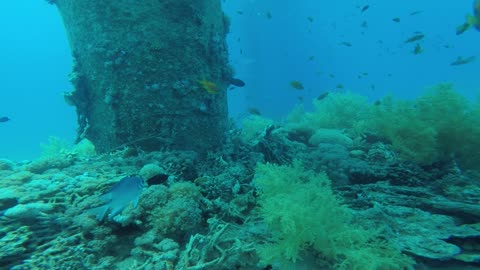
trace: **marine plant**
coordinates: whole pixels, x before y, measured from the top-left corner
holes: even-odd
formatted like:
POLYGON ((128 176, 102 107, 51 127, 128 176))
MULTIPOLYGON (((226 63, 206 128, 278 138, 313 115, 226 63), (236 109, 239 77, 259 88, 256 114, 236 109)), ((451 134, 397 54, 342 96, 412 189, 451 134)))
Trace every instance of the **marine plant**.
POLYGON ((258 188, 259 198, 259 213, 271 233, 270 239, 258 248, 258 255, 263 265, 271 264, 277 265, 282 269, 295 269, 297 263, 303 258, 302 264, 307 264, 307 269, 336 269, 361 270, 384 269, 411 269, 415 261, 403 254, 386 239, 375 229, 367 229, 353 222, 353 212, 343 204, 333 193, 330 181, 325 173, 318 174, 310 170, 306 170, 300 162, 294 161, 292 165, 284 166, 269 164, 261 164, 257 165, 254 181, 258 188), (315 261, 308 259, 313 257, 319 258, 315 261))
POLYGON ((373 108, 371 120, 371 130, 389 139, 394 147, 404 159, 410 160, 425 165, 429 165, 436 162, 455 161, 461 168, 472 169, 479 169, 480 153, 478 154, 480 133, 478 126, 479 122, 479 103, 473 104, 454 90, 452 84, 442 83, 432 87, 424 94, 412 101, 398 101, 390 97, 384 98, 379 105, 373 108))

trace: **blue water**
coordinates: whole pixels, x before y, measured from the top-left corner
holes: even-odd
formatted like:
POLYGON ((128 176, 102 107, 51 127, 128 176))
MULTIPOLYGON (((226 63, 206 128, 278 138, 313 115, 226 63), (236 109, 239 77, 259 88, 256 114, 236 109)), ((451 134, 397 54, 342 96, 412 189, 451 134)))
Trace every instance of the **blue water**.
MULTIPOLYGON (((231 32, 228 38, 231 62, 236 71, 236 75, 247 83, 246 87, 229 90, 229 106, 231 114, 236 120, 246 115, 246 109, 252 107, 257 108, 267 117, 281 120, 296 103, 304 103, 308 109, 311 99, 326 91, 340 91, 335 86, 344 85, 342 91, 360 92, 373 100, 388 94, 403 98, 414 98, 427 87, 440 82, 452 82, 460 93, 470 98, 476 98, 480 88, 478 73, 480 69, 480 32, 472 29, 459 36, 455 35, 455 27, 464 22, 466 13, 471 13, 471 1, 329 1, 307 0, 299 1, 275 0, 225 0, 224 6, 225 11, 231 19, 231 32), (425 51, 417 56, 412 53, 415 43, 403 43, 417 31, 421 31, 426 36, 420 43, 425 51), (468 57, 473 55, 479 58, 475 62, 460 66, 449 66, 459 56, 468 57), (304 86, 305 90, 295 90, 288 85, 291 80, 299 80, 304 86), (368 4, 370 8, 363 12, 359 9, 368 4), (419 15, 409 16, 413 11, 422 11, 419 15), (392 22, 394 17, 400 17, 400 23, 392 22), (351 47, 343 46, 342 42, 352 43, 351 47), (361 27, 365 21, 368 27, 361 27)), ((75 138, 76 120, 74 108, 66 105, 61 94, 72 89, 66 77, 71 69, 71 56, 61 20, 55 7, 41 0, 17 0, 2 3, 0 14, 0 116, 9 116, 13 121, 0 124, 0 157, 18 160, 35 158, 41 152, 40 144, 53 135, 71 141, 75 138)))

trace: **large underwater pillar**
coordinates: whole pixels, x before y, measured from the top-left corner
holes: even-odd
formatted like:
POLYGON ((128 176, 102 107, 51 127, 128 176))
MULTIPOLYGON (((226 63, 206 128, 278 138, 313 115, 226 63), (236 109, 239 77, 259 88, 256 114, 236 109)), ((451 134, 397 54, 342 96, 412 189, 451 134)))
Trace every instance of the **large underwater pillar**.
POLYGON ((66 101, 76 107, 79 125, 78 138, 89 138, 100 152, 106 152, 128 145, 134 145, 148 151, 168 148, 173 149, 190 149, 202 152, 218 148, 224 140, 228 119, 226 89, 231 77, 225 38, 228 31, 228 20, 222 12, 220 0, 47 0, 57 6, 63 19, 74 60, 74 67, 70 78, 75 89, 66 95, 66 101))

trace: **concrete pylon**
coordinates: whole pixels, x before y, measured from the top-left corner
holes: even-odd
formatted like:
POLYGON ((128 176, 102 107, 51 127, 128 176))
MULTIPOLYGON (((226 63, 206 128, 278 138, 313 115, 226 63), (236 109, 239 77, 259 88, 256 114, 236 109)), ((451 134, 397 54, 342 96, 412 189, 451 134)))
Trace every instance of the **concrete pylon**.
POLYGON ((74 67, 70 78, 75 90, 66 94, 66 100, 77 108, 79 128, 78 139, 87 138, 93 142, 99 152, 108 152, 124 146, 137 146, 147 151, 163 149, 185 149, 203 152, 213 150, 222 144, 228 124, 226 89, 232 76, 228 61, 227 47, 225 38, 229 27, 228 18, 222 13, 220 0, 47 0, 57 6, 63 20, 74 59, 74 67))

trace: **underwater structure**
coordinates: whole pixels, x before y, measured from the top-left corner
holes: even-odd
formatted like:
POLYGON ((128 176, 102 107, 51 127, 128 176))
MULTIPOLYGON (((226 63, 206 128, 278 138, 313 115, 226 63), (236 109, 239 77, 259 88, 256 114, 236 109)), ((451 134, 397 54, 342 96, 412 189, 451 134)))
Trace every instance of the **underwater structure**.
POLYGON ((75 88, 65 96, 67 102, 76 107, 79 125, 78 139, 87 138, 95 144, 97 151, 106 152, 132 145, 147 151, 162 148, 193 150, 201 152, 217 147, 223 139, 227 124, 227 106, 225 90, 231 77, 231 70, 227 63, 228 59, 225 38, 228 31, 228 21, 221 8, 220 1, 198 0, 135 1, 125 0, 115 1, 77 0, 49 0, 57 6, 63 20, 74 59, 74 65, 70 80, 75 88))

